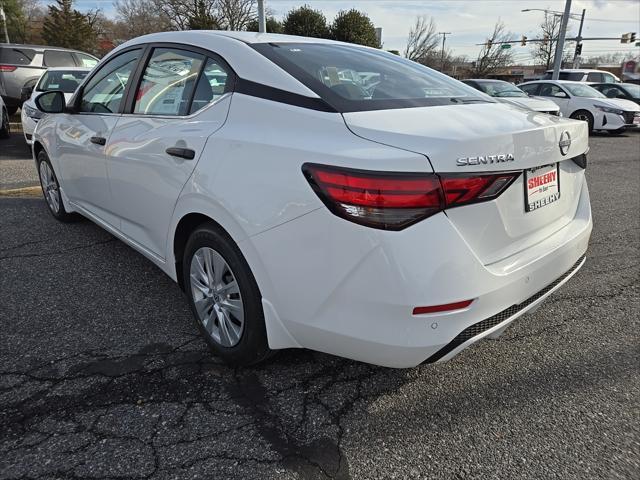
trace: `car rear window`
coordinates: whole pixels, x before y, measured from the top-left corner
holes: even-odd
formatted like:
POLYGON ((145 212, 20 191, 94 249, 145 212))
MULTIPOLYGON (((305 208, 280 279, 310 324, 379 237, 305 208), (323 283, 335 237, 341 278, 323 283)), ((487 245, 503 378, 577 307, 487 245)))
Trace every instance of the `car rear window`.
POLYGON ((373 49, 336 44, 308 43, 267 43, 251 45, 252 47, 296 78, 339 112, 346 112, 417 107, 473 102, 493 102, 488 97, 479 94, 477 90, 440 73, 399 56, 373 49))
MULTIPOLYGON (((559 72, 559 80, 581 81, 584 75, 583 73, 579 72, 559 72)), ((544 80, 548 80, 552 79, 552 72, 548 72, 541 78, 544 80)))
POLYGON ((45 50, 44 55, 44 65, 48 67, 70 67, 76 65, 75 61, 71 52, 58 50, 45 50))
POLYGON ((31 49, 11 47, 0 47, 0 64, 23 65, 29 65, 33 59, 35 55, 35 50, 31 49))

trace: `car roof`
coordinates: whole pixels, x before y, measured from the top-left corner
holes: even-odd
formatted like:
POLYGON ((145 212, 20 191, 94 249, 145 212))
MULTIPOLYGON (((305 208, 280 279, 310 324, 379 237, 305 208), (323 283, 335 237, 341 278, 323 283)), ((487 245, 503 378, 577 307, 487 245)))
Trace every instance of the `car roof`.
POLYGON ((466 79, 462 81, 474 81, 478 82, 497 83, 510 83, 503 80, 495 79, 466 79))
POLYGON ((565 80, 554 80, 548 79, 550 80, 544 79, 546 80, 534 80, 526 82, 521 83, 523 84, 534 83, 554 83, 567 84, 588 85, 588 84, 584 82, 565 80))
MULTIPOLYGON (((612 73, 605 70, 591 69, 560 69, 559 72, 572 73, 570 72, 580 73, 599 72, 612 73)), ((547 73, 552 72, 553 72, 553 69, 550 69, 546 71, 547 73)))
POLYGON ((79 50, 66 48, 62 47, 37 45, 30 44, 8 43, 0 43, 0 48, 24 48, 28 49, 49 50, 57 50, 75 52, 81 53, 93 56, 94 55, 79 50))
MULTIPOLYGON (((279 34, 239 31, 213 30, 194 30, 190 31, 181 31, 161 32, 145 35, 132 40, 136 44, 139 39, 141 44, 154 41, 154 37, 163 40, 173 39, 173 41, 190 42, 204 42, 212 37, 225 37, 235 39, 247 44, 268 43, 315 43, 338 44, 344 44, 344 42, 325 39, 279 34)), ((360 45, 349 44, 349 45, 360 46, 360 45)))
POLYGON ((92 68, 88 67, 51 67, 47 68, 47 71, 83 71, 88 72, 92 70, 92 68))

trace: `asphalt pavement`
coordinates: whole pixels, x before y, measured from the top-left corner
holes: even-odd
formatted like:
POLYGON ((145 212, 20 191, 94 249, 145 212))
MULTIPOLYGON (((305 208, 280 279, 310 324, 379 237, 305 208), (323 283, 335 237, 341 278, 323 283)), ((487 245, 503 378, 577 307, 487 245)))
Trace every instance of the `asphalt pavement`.
POLYGON ((14 131, 9 139, 0 139, 0 191, 28 187, 38 184, 38 177, 36 169, 32 160, 30 148, 25 142, 23 133, 14 131))
POLYGON ((197 333, 186 302, 178 287, 143 257, 88 221, 62 225, 49 216, 42 198, 0 198, 0 478, 92 479, 141 478, 164 479, 495 479, 640 479, 640 250, 640 133, 620 137, 592 136, 588 175, 595 226, 584 268, 535 312, 516 321, 500 339, 482 341, 447 363, 402 370, 381 368, 305 350, 283 351, 265 365, 246 369, 229 369, 211 355, 197 333))

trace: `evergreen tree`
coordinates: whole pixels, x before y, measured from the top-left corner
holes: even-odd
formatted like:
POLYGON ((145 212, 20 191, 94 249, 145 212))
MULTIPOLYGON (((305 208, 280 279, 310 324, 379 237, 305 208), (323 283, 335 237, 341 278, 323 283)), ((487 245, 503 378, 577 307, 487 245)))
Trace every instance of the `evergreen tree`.
POLYGON ((311 8, 307 4, 299 8, 289 11, 283 23, 283 30, 285 34, 321 38, 329 38, 329 30, 327 26, 326 19, 322 12, 311 8))
POLYGON ((56 4, 48 6, 48 14, 45 18, 44 22, 42 35, 45 42, 49 45, 76 49, 91 52, 95 50, 97 35, 91 21, 88 16, 72 8, 73 6, 73 0, 56 0, 56 4))
POLYGON ((367 15, 355 9, 345 11, 340 11, 335 18, 331 27, 331 36, 336 40, 368 46, 378 48, 380 47, 376 34, 375 27, 367 15))

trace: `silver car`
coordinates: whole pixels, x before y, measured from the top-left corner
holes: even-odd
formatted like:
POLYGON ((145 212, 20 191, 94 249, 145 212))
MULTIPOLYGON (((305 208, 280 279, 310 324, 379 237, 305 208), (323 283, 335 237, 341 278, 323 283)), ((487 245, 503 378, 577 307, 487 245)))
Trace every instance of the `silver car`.
POLYGON ((13 114, 21 105, 24 99, 23 92, 32 88, 45 70, 50 67, 87 67, 91 68, 97 64, 98 59, 86 53, 57 47, 51 47, 17 44, 0 44, 0 95, 3 99, 9 115, 13 114))

